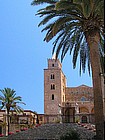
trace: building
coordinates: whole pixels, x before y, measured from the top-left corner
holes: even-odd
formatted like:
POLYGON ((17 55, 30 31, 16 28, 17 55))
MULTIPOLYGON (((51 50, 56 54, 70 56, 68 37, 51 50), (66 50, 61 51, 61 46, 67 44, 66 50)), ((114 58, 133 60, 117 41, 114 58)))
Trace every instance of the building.
MULTIPOLYGON (((26 128, 31 128, 36 126, 36 124, 52 123, 56 123, 60 122, 65 123, 72 123, 76 122, 89 123, 93 123, 94 125, 94 113, 93 92, 93 88, 85 85, 81 85, 77 87, 67 87, 66 82, 67 84, 66 77, 62 70, 62 65, 58 59, 57 60, 53 58, 52 59, 48 59, 48 68, 44 70, 44 114, 37 114, 37 113, 30 110, 23 110, 25 111, 19 114, 18 114, 14 111, 10 111, 10 131, 15 132, 18 130, 22 130, 26 128)), ((0 110, 0 134, 6 134, 6 124, 7 126, 6 118, 6 114, 5 110, 0 110)))
MULTIPOLYGON (((37 113, 30 110, 23 110, 25 111, 17 114, 15 111, 10 111, 10 115, 9 119, 10 123, 10 132, 12 132, 21 131, 25 129, 34 127, 37 123, 38 117, 37 113)), ((6 130, 7 122, 6 120, 7 116, 6 118, 7 115, 5 110, 0 110, 0 134, 6 134, 6 130)))
POLYGON ((83 122, 94 123, 94 113, 93 94, 93 88, 85 85, 83 85, 76 87, 67 87, 66 84, 66 77, 63 72, 62 69, 62 65, 58 59, 56 61, 53 57, 52 59, 48 59, 48 68, 46 69, 44 69, 44 119, 45 123, 60 122, 83 122))

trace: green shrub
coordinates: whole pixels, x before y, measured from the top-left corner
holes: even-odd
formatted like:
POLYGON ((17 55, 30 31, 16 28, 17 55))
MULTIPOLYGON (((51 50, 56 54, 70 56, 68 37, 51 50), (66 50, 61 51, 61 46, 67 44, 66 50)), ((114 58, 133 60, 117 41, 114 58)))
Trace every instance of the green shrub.
POLYGON ((76 131, 72 130, 66 133, 66 134, 61 136, 60 139, 61 140, 80 140, 80 136, 76 131))

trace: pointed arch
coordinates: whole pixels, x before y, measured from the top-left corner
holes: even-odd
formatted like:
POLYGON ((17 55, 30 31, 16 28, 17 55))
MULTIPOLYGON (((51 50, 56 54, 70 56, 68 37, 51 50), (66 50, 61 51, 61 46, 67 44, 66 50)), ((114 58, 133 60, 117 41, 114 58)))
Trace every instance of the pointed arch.
POLYGON ((89 113, 89 112, 88 108, 84 107, 80 107, 79 109, 79 113, 89 113))

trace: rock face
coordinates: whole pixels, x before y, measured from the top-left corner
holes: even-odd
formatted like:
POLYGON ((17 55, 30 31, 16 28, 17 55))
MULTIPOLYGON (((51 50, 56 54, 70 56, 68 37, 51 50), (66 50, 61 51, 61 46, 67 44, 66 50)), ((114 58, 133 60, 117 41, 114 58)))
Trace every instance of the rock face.
POLYGON ((76 132, 80 134, 80 139, 83 140, 95 140, 93 139, 94 135, 94 132, 78 125, 73 123, 67 123, 59 124, 61 123, 57 123, 53 124, 47 124, 31 129, 27 129, 29 130, 19 132, 15 134, 13 134, 9 136, 8 135, 8 140, 12 139, 14 140, 18 139, 17 140, 25 139, 24 140, 28 139, 32 140, 31 139, 51 140, 60 140, 60 136, 66 134, 68 131, 73 130, 78 131, 76 132))

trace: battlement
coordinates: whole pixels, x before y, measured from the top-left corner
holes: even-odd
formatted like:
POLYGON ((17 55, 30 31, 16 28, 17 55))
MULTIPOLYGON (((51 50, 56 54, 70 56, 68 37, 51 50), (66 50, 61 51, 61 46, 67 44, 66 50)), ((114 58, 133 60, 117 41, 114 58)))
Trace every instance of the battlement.
POLYGON ((62 65, 58 59, 48 59, 48 69, 62 69, 62 65))

